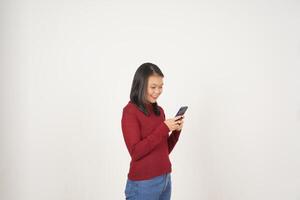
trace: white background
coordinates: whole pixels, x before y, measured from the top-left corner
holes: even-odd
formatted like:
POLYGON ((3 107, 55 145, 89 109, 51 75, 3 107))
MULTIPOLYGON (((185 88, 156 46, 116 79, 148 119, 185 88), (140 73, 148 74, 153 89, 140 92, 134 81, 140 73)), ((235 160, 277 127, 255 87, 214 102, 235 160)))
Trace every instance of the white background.
POLYGON ((300 1, 283 0, 279 1, 156 1, 88 1, 2 0, 1 4, 1 57, 0 80, 1 84, 0 175, 0 200, 113 200, 124 199, 124 191, 130 158, 123 140, 120 124, 122 109, 128 102, 131 83, 135 71, 142 62, 152 62, 158 65, 164 73, 164 92, 158 102, 165 110, 167 117, 173 117, 181 105, 188 105, 184 130, 171 156, 173 167, 173 200, 300 200, 300 194, 300 42, 300 1))

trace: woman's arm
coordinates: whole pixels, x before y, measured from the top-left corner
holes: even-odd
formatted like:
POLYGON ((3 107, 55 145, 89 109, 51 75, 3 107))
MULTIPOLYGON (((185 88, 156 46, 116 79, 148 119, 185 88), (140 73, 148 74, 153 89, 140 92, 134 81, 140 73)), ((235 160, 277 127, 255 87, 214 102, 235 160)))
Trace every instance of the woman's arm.
POLYGON ((130 108, 126 108, 123 110, 122 121, 122 130, 124 139, 128 150, 130 154, 132 159, 136 161, 142 158, 152 151, 163 139, 164 137, 168 136, 169 130, 169 129, 166 124, 162 121, 161 123, 150 135, 143 139, 141 137, 141 131, 139 122, 133 110, 128 109, 130 108))
POLYGON ((179 138, 180 134, 181 131, 172 131, 172 132, 168 138, 168 142, 169 154, 170 154, 177 142, 179 138))
MULTIPOLYGON (((173 132, 169 135, 168 140, 168 145, 169 155, 175 146, 179 138, 181 130, 180 131, 174 130, 176 131, 171 131, 173 132)), ((165 114, 163 109, 161 108, 162 113, 165 120, 165 114)))

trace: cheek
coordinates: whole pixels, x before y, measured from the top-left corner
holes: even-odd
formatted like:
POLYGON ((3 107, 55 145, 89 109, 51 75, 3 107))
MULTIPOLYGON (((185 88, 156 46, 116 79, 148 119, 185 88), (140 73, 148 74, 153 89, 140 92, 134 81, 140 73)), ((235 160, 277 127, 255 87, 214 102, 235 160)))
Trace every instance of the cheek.
POLYGON ((153 94, 154 90, 150 88, 149 88, 147 92, 148 94, 149 95, 153 94))

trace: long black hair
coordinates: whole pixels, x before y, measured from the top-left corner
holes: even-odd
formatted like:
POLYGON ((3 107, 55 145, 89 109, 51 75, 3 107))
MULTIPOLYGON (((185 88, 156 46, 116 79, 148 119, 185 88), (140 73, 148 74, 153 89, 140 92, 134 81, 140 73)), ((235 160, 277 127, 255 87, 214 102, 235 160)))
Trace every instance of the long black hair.
MULTIPOLYGON (((139 66, 135 73, 132 83, 130 95, 130 101, 136 105, 145 115, 149 115, 149 113, 147 109, 146 108, 146 102, 147 104, 146 97, 146 93, 148 84, 148 80, 150 76, 154 75, 158 75, 159 76, 164 77, 163 73, 161 71, 158 66, 152 63, 147 62, 139 66)), ((152 104, 154 113, 158 116, 160 115, 160 111, 158 107, 157 102, 153 103, 150 104, 152 104)))

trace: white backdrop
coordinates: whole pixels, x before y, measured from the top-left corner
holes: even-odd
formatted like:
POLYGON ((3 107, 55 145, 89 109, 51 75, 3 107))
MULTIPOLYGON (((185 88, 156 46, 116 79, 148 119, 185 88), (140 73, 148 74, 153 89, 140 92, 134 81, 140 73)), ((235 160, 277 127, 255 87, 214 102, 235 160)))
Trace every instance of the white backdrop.
POLYGON ((130 158, 123 140, 120 124, 122 109, 128 102, 131 83, 135 71, 142 62, 152 62, 158 65, 165 75, 165 87, 158 103, 164 107, 167 117, 173 117, 180 105, 189 105, 186 115, 185 126, 180 139, 171 156, 173 167, 173 200, 300 200, 300 194, 300 92, 300 2, 291 0, 267 1, 163 1, 114 1, 20 0, 6 1, 2 0, 1 4, 1 71, 0 200, 111 200, 124 199, 124 191, 130 158))

